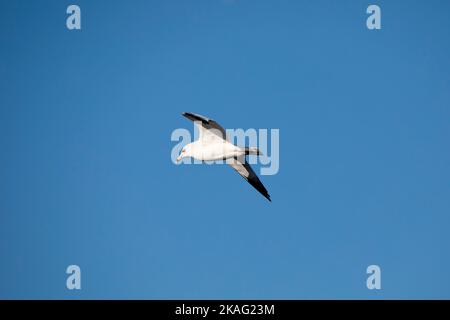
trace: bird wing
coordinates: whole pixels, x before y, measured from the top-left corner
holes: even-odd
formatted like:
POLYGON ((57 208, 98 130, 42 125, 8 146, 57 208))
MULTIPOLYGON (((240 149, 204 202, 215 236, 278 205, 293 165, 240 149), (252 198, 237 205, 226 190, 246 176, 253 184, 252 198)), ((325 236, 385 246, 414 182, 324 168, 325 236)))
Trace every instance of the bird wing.
POLYGON ((214 120, 208 118, 194 113, 185 112, 181 114, 190 120, 194 122, 194 124, 198 127, 200 135, 199 140, 212 139, 217 139, 217 137, 222 138, 220 139, 226 140, 226 134, 225 129, 221 126, 214 120))
POLYGON ((260 180, 246 160, 245 157, 239 157, 239 159, 235 158, 228 163, 232 167, 246 180, 257 190, 266 198, 271 202, 270 196, 268 192, 260 180))

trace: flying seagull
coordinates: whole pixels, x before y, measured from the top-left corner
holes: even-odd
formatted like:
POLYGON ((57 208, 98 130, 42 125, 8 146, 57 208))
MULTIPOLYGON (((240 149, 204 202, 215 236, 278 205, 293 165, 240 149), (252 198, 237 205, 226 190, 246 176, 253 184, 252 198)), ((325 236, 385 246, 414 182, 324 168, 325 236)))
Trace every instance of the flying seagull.
POLYGON ((268 192, 246 160, 246 156, 251 154, 260 155, 260 151, 254 147, 242 148, 233 144, 226 139, 226 131, 216 121, 197 114, 185 112, 182 115, 192 121, 199 128, 199 139, 183 147, 177 159, 179 161, 186 157, 191 157, 198 160, 207 161, 226 160, 228 164, 232 167, 257 190, 266 198, 271 201, 270 196, 268 192))

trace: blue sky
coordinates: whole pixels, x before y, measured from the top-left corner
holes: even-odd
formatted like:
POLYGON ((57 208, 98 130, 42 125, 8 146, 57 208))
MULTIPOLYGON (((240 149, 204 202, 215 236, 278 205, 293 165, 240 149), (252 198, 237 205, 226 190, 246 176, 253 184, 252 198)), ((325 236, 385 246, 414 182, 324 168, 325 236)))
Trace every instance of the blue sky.
POLYGON ((69 31, 65 24, 68 1, 1 1, 0 11, 0 298, 154 298, 218 298, 333 299, 450 298, 450 232, 450 149, 448 144, 450 136, 450 5, 448 1, 229 1, 75 1, 82 11, 82 31, 69 31), (261 178, 274 200, 270 204, 227 166, 175 166, 170 160, 172 130, 179 128, 192 129, 192 124, 180 115, 184 110, 207 115, 229 128, 280 128, 280 173, 261 178), (82 267, 82 291, 67 291, 65 270, 72 263, 82 267), (382 11, 382 30, 370 32, 365 25, 367 5, 378 4, 382 11), (366 289, 366 268, 375 263, 382 269, 382 291, 366 289))

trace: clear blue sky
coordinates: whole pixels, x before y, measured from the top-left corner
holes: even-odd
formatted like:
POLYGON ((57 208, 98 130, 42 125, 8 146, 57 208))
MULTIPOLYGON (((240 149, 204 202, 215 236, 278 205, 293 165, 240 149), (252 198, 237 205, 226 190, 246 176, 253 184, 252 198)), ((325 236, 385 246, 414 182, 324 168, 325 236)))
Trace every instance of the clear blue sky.
POLYGON ((55 1, 0 1, 0 298, 369 298, 450 298, 450 147, 450 1, 229 1, 55 1), (230 128, 280 128, 280 170, 277 175, 261 177, 274 201, 269 203, 226 166, 174 166, 170 159, 172 129, 183 127, 192 130, 192 124, 179 114, 185 110, 210 116, 230 128), (67 31, 65 23, 67 5, 77 3, 82 9, 82 31, 67 31), (382 8, 382 31, 369 31, 365 25, 367 5, 374 3, 382 8), (366 266, 377 263, 382 269, 382 291, 371 291, 366 288, 366 266), (67 265, 78 264, 82 271, 82 290, 76 292, 65 289, 67 265))

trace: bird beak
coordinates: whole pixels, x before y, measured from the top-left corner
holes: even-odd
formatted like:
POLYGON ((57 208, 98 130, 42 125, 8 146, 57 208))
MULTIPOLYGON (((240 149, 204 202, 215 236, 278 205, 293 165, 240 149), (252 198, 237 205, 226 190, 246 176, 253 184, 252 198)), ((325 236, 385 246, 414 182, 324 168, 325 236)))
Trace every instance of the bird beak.
POLYGON ((182 156, 181 155, 177 157, 176 160, 178 162, 180 162, 182 160, 182 156))

